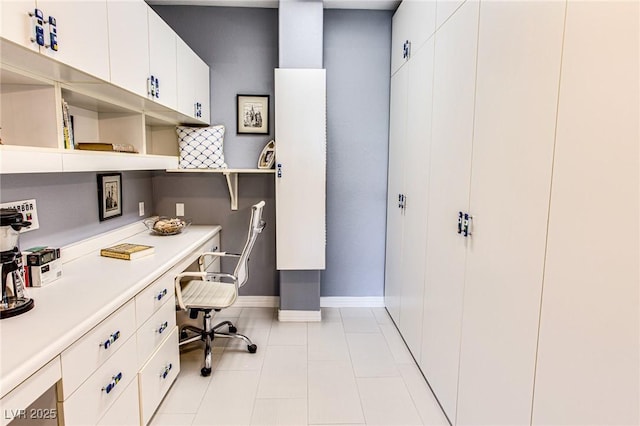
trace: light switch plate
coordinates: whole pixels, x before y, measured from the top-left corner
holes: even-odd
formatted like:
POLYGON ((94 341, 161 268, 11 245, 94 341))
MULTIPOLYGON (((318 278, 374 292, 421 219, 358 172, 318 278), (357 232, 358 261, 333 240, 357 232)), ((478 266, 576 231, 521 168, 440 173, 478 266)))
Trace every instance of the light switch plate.
POLYGON ((176 216, 180 217, 184 216, 184 203, 176 203, 176 216))
POLYGON ((2 203, 0 204, 0 208, 13 208, 18 210, 23 215, 23 220, 31 222, 31 226, 27 228, 22 228, 20 231, 21 233, 39 229, 39 224, 35 198, 30 200, 25 200, 2 203))
POLYGON ((144 202, 139 202, 139 216, 144 216, 145 212, 144 207, 144 202))

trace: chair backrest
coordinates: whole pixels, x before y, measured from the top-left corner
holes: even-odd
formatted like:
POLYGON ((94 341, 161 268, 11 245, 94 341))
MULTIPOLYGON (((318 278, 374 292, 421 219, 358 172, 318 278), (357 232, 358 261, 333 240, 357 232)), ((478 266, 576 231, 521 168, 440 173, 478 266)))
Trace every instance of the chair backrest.
POLYGON ((239 258, 238 262, 234 271, 234 275, 238 278, 238 287, 242 287, 246 282, 248 278, 248 262, 250 254, 257 238, 264 228, 266 224, 266 222, 262 220, 262 214, 265 201, 261 201, 251 207, 251 215, 247 239, 239 258))

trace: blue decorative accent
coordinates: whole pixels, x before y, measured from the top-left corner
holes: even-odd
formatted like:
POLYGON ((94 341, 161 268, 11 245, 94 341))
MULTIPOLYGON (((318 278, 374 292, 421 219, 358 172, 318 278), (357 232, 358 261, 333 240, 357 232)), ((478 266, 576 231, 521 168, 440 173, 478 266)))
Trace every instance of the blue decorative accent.
POLYGON ((158 294, 156 297, 156 298, 159 302, 163 297, 167 295, 167 289, 165 288, 159 293, 158 294))
POLYGON ((160 327, 158 330, 158 333, 161 334, 166 330, 168 326, 168 322, 166 320, 160 327))
POLYGON ((113 376, 111 382, 106 385, 106 386, 102 388, 102 391, 104 391, 108 394, 112 391, 122 378, 123 376, 121 372, 120 371, 117 375, 113 376))

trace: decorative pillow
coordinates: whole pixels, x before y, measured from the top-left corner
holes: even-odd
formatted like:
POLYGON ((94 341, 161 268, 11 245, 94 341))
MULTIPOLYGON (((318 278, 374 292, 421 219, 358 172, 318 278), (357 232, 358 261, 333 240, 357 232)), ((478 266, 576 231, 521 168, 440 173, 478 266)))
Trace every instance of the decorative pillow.
POLYGON ((207 127, 195 127, 177 126, 176 131, 178 136, 180 155, 180 159, 179 168, 190 169, 199 169, 228 168, 224 160, 223 143, 225 127, 222 125, 207 127))

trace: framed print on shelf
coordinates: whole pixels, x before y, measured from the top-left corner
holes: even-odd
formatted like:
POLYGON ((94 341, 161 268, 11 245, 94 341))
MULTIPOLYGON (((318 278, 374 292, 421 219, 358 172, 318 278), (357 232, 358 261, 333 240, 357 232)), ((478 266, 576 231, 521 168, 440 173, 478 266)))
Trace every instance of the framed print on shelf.
POLYGON ((269 95, 245 95, 239 94, 237 97, 237 134, 269 134, 269 95))
POLYGON ((259 158, 258 165, 258 169, 270 169, 273 167, 275 159, 275 141, 271 140, 266 144, 261 153, 259 158))
POLYGON ((110 173, 108 174, 98 174, 97 177, 98 190, 99 212, 99 219, 102 221, 116 217, 122 216, 122 181, 120 173, 110 173))

